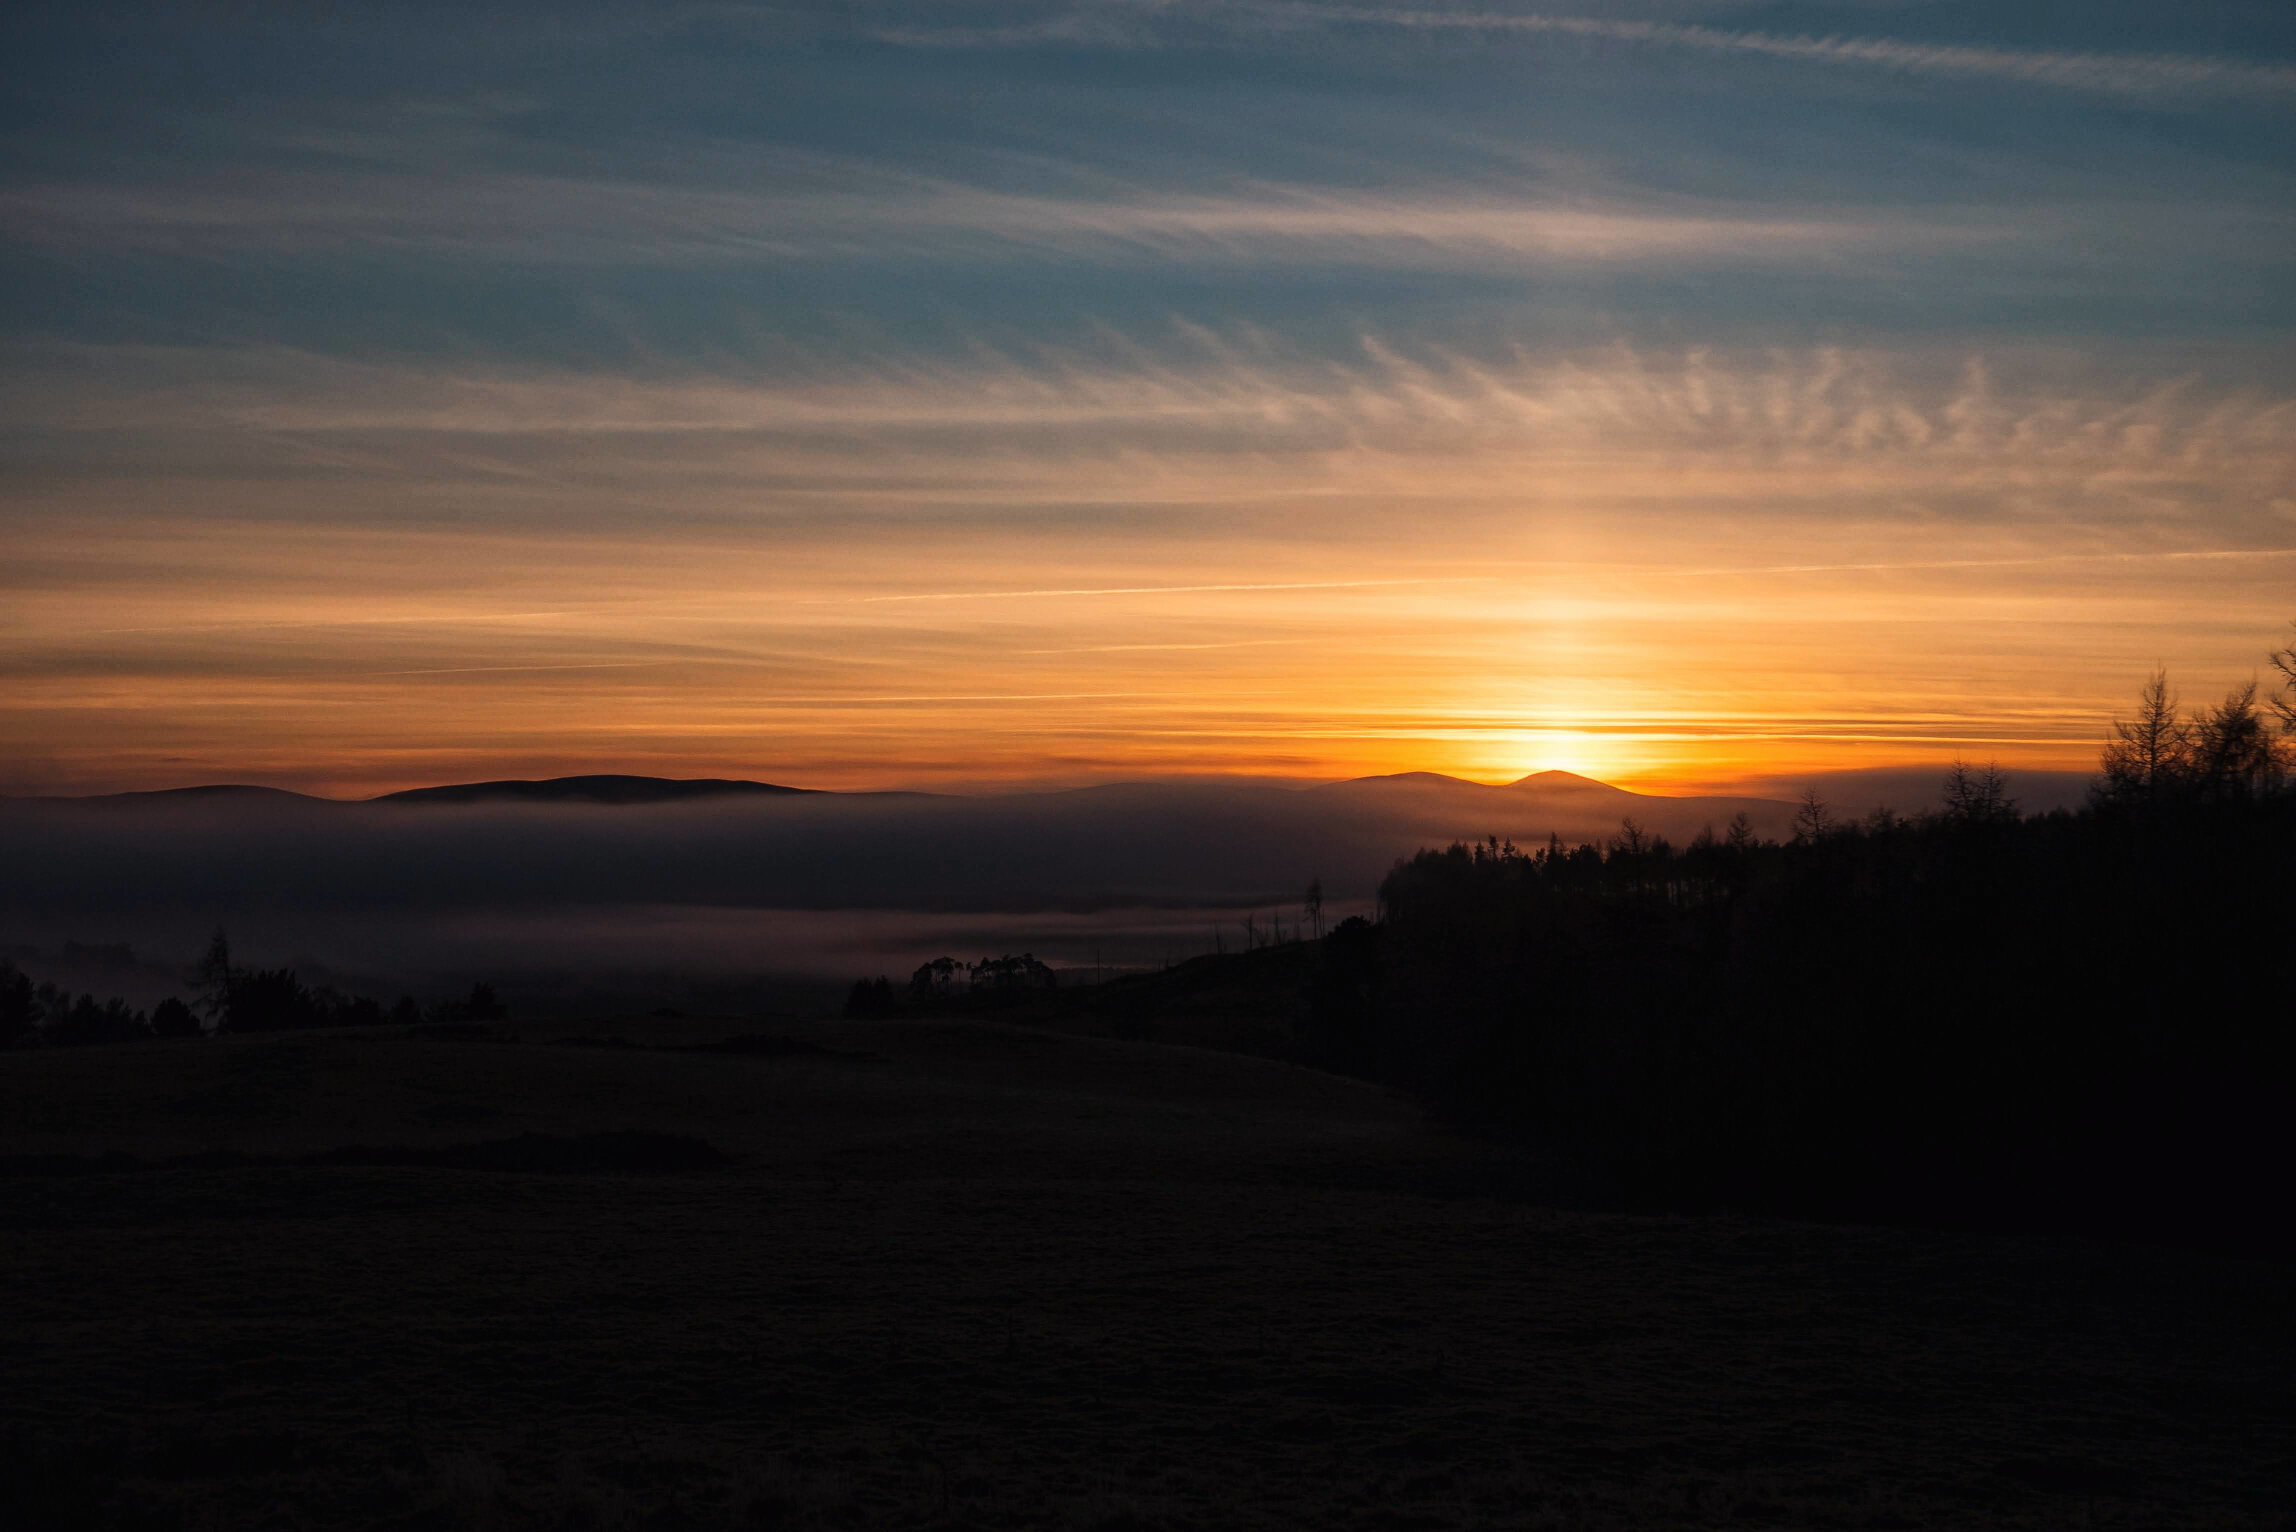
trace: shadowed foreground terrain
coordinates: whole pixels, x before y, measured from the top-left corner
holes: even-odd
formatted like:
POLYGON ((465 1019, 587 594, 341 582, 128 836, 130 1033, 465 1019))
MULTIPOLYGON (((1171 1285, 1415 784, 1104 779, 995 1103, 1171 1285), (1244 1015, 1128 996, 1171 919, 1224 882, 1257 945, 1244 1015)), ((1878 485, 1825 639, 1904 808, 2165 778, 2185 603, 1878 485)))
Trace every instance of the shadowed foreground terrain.
POLYGON ((2133 1246, 1539 1209, 1487 1194, 1489 1171, 1378 1088, 1262 1059, 957 1021, 740 1024, 644 1020, 579 1027, 380 1029, 2 1054, 0 1487, 17 1526, 1452 1526, 2282 1526, 2296 1437, 2296 1354, 2282 1264, 2133 1246))

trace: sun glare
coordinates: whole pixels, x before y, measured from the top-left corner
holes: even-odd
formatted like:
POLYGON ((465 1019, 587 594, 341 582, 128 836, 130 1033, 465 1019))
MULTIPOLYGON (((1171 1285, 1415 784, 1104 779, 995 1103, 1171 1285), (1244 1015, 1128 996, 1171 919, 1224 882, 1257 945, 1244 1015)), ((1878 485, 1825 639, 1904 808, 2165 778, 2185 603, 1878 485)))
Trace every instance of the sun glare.
POLYGON ((1601 779, 1620 771, 1623 765, 1612 741, 1601 736, 1566 728, 1527 729, 1512 737, 1501 768, 1515 777, 1555 770, 1601 779))

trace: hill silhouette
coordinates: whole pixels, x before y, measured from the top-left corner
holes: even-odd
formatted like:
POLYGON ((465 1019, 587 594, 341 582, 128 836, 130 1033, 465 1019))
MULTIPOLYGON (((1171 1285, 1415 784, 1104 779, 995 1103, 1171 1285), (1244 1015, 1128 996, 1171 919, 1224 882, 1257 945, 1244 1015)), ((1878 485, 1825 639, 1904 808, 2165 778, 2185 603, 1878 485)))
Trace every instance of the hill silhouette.
POLYGON ((1313 789, 1314 794, 1398 817, 1431 842, 1490 833, 1528 842, 1559 834, 1566 842, 1600 838, 1616 831, 1622 819, 1632 818, 1646 829, 1687 840, 1709 825, 1718 831, 1741 812, 1766 836, 1787 833, 1795 805, 1782 800, 1742 796, 1675 796, 1641 793, 1566 771, 1550 769, 1494 786, 1437 773, 1420 771, 1351 779, 1313 789))
POLYGON ((1566 791, 1571 790, 1594 791, 1640 797, 1653 795, 1640 794, 1580 774, 1558 769, 1551 769, 1525 775, 1505 785, 1510 788, 1531 788, 1566 791))
POLYGON ((74 800, 83 803, 129 806, 147 804, 213 803, 247 804, 324 803, 334 801, 290 790, 251 784, 204 784, 184 787, 93 795, 74 800))
POLYGON ((397 804, 436 805, 491 804, 635 806, 726 799, 817 798, 1023 804, 1081 800, 1129 811, 1142 808, 1181 809, 1234 795, 1258 799, 1270 794, 1407 813, 1415 834, 1438 837, 1495 831, 1503 835, 1578 838, 1614 828, 1620 816, 1632 816, 1657 831, 1686 838, 1708 821, 1718 825, 1742 811, 1767 833, 1783 833, 1795 806, 1784 800, 1754 796, 1646 794, 1567 771, 1548 769, 1497 786, 1426 770, 1368 776, 1299 789, 1263 781, 1219 777, 1110 783, 1051 791, 1025 787, 1002 793, 952 795, 908 790, 841 791, 737 779, 676 779, 633 774, 597 773, 545 779, 503 779, 408 788, 361 800, 339 799, 249 784, 216 784, 79 796, 0 798, 0 802, 132 807, 397 804))
POLYGON ((735 779, 671 779, 636 775, 600 774, 535 780, 513 779, 417 788, 382 795, 370 801, 435 804, 497 803, 570 803, 626 805, 680 802, 716 797, 749 796, 782 796, 817 793, 821 790, 735 779))

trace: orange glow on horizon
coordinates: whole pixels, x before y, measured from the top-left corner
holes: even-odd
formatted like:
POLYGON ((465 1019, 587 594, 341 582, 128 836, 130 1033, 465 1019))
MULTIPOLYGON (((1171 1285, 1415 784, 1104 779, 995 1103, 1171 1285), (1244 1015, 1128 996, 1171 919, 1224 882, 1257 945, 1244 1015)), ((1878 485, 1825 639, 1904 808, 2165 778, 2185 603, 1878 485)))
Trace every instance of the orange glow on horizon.
MULTIPOLYGON (((0 792, 95 791, 242 779, 348 796, 449 780, 601 771, 740 776, 830 788, 973 787, 1215 773, 1312 780, 1424 769, 1495 783, 1554 768, 1646 790, 1686 791, 1810 772, 1968 760, 2082 771, 2146 674, 2163 663, 2193 702, 2254 675, 2296 606, 2296 535, 2266 535, 2293 461, 2280 408, 2159 404, 2161 426, 2098 457, 2077 400, 2016 409, 1982 393, 1924 405, 1960 434, 1892 426, 1757 450, 1672 421, 1668 388, 1630 367, 1613 376, 1466 378, 1445 408, 1421 410, 1401 383, 1386 402, 1313 401, 1362 414, 1346 447, 1284 440, 1281 409, 1241 373, 1194 395, 1163 379, 1114 398, 1113 448, 1056 449, 1025 433, 945 448, 933 433, 850 444, 686 432, 666 456, 644 429, 551 435, 515 412, 571 409, 563 389, 518 405, 508 384, 481 399, 506 419, 438 422, 365 397, 331 426, 324 381, 281 391, 256 431, 214 424, 245 470, 168 480, 169 514, 95 473, 18 490, 0 633, 10 660, 0 792), (2138 512, 2174 495, 2259 507, 2244 537, 2164 539, 2138 512), (346 478, 333 457, 278 460, 278 425, 397 444, 346 478), (2008 482, 2017 508, 1943 522, 1944 508, 2008 482), (1160 421, 1192 410, 1205 444, 1159 445, 1160 421)), ((853 404, 870 421, 941 408, 933 395, 853 404)))
MULTIPOLYGON (((2122 627, 2123 581, 2015 597, 1959 574, 1904 581, 1704 581, 1693 595, 1672 571, 1553 572, 1528 563, 1501 576, 1461 577, 1438 565, 1406 584, 1339 580, 1362 566, 1293 568, 1291 581, 1216 581, 1192 561, 1145 576, 1077 571, 1057 588, 1125 593, 884 603, 882 584, 774 586, 710 550, 569 561, 458 590, 430 575, 492 562, 484 544, 452 535, 400 538, 351 571, 313 538, 300 547, 267 534, 244 587, 139 593, 90 631, 78 603, 32 599, 12 619, 63 646, 106 647, 115 668, 20 675, 5 704, 15 737, 36 751, 14 765, 15 791, 102 790, 245 779, 351 796, 446 780, 601 771, 744 776, 833 788, 948 787, 1231 772, 1306 781, 1424 769, 1495 783, 1557 769, 1648 791, 1687 791, 1802 772, 1977 759, 2048 769, 2088 769, 2107 723, 2156 660, 2164 629, 2122 627), (1570 642, 1548 642, 1560 603, 1536 593, 1568 585, 1570 642)), ((2275 635, 2272 582, 2257 580, 2171 657, 2191 697, 2240 678, 2275 635)), ((948 562, 937 571, 949 584, 994 593, 992 576, 948 562)))

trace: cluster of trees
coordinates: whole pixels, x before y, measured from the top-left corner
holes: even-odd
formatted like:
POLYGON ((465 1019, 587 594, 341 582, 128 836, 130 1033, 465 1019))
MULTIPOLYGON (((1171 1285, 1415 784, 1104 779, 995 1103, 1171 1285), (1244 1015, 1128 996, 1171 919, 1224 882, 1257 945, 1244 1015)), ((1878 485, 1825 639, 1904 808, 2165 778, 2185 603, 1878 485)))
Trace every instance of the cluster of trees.
POLYGON ((36 984, 10 962, 0 962, 0 1047, 34 1044, 75 1045, 340 1026, 498 1020, 509 1014, 490 985, 475 983, 466 997, 425 1007, 408 995, 387 1008, 370 997, 350 995, 329 986, 305 986, 292 968, 250 969, 234 963, 226 934, 218 931, 187 978, 193 998, 166 997, 147 1013, 116 997, 103 1000, 46 983, 36 984))
POLYGON ((899 1014, 906 1003, 927 1008, 957 1000, 988 1001, 1055 989, 1059 975, 1031 953, 985 958, 969 965, 947 955, 918 966, 903 994, 885 977, 855 981, 848 995, 843 1015, 852 1018, 899 1014))
POLYGON ((36 983, 11 962, 0 960, 0 1048, 36 1042, 71 1045, 126 1041, 144 1037, 193 1036, 201 1031, 199 1018, 181 999, 169 997, 147 1014, 117 997, 99 1000, 93 993, 76 994, 51 982, 36 983))
POLYGON ((2135 719, 2118 721, 2103 755, 2095 797, 2102 807, 2123 808, 2201 807, 2266 799, 2285 791, 2296 774, 2296 754, 2286 737, 2296 735, 2296 643, 2271 655, 2272 663, 2287 678, 2285 687, 2260 707, 2254 682, 2234 690, 2213 708, 2183 715, 2162 671, 2146 683, 2135 719))
POLYGON ((1629 826, 1607 844, 1522 850, 1498 841, 1420 852, 1384 880, 1380 922, 1347 921, 1325 941, 1313 983, 1307 1050, 1329 1065, 1413 1086, 1454 1114, 1530 1142, 1589 1182, 1670 1202, 2148 1232, 2264 1230, 2296 1160, 2296 1011, 2286 955, 2296 945, 2296 646, 2273 657, 2291 685, 2261 708, 2250 688, 2197 715, 2179 715, 2162 677, 2147 686, 2137 719, 2118 726, 2087 809, 2022 816, 1995 770, 1954 769, 1935 812, 1840 821, 1811 796, 1788 843, 1761 842, 1741 823, 1678 848, 1629 826))

